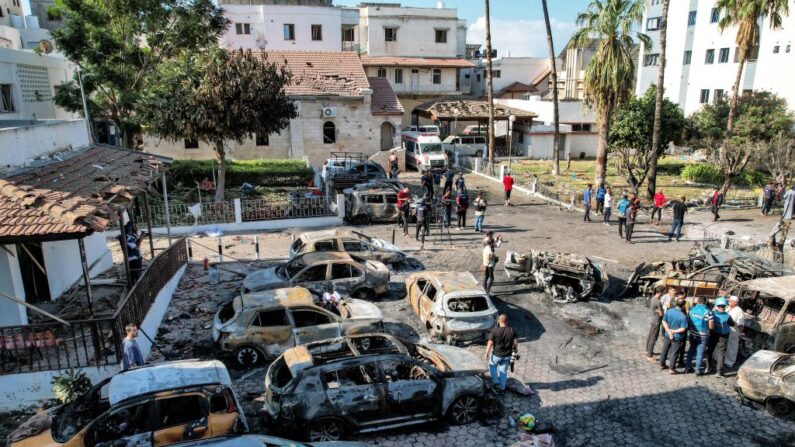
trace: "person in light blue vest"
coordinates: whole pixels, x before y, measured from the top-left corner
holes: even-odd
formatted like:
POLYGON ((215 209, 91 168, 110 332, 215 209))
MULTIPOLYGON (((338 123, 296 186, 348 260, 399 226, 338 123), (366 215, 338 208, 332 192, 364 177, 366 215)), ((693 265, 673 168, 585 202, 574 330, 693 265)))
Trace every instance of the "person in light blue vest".
POLYGON ((686 372, 691 372, 694 370, 697 376, 703 375, 704 369, 703 364, 704 354, 709 343, 710 333, 710 329, 709 324, 712 318, 712 313, 709 308, 705 305, 706 299, 702 296, 694 298, 697 304, 691 308, 688 313, 689 327, 689 346, 686 363, 687 368, 686 372), (695 367, 692 363, 694 353, 696 358, 695 367))
POLYGON ((709 323, 710 335, 708 355, 708 359, 712 359, 713 355, 716 362, 716 376, 723 377, 724 360, 727 348, 728 338, 732 327, 734 323, 726 309, 728 303, 725 297, 720 297, 716 299, 712 318, 709 323))

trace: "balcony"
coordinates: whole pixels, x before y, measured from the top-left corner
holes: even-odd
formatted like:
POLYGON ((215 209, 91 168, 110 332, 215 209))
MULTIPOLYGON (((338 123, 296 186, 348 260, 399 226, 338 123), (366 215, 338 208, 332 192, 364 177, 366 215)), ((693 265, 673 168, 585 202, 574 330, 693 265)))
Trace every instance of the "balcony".
POLYGON ((360 46, 358 43, 350 41, 343 41, 342 44, 342 51, 349 51, 354 52, 358 54, 360 53, 360 46))
POLYGON ((441 95, 450 94, 468 94, 470 91, 470 85, 463 85, 458 87, 454 84, 413 84, 409 83, 395 84, 390 81, 393 91, 397 94, 437 94, 441 95))

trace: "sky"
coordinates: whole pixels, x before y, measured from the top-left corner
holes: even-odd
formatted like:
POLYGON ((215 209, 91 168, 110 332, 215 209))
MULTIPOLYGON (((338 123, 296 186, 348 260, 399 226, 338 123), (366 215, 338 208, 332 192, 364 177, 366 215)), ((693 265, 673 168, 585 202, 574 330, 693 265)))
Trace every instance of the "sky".
MULTIPOLYGON (((490 0, 491 16, 492 46, 498 51, 498 55, 518 57, 522 56, 543 57, 547 55, 546 35, 541 0, 490 0)), ((556 52, 562 49, 575 29, 574 24, 577 13, 585 9, 590 0, 547 0, 556 52)), ((445 0, 445 7, 458 9, 458 18, 466 19, 468 28, 467 39, 468 43, 485 43, 484 0, 445 0)), ((435 8, 438 0, 391 0, 392 3, 399 3, 404 6, 426 7, 435 8)), ((357 6, 362 0, 334 0, 334 5, 357 6)), ((31 12, 27 0, 22 0, 27 15, 31 12)))

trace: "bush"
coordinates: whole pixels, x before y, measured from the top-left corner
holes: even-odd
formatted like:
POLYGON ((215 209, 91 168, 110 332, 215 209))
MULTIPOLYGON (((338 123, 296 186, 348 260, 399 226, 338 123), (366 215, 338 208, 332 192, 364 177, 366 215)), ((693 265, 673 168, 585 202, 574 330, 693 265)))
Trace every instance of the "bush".
POLYGON ((723 176, 715 166, 711 164, 689 164, 681 172, 680 177, 684 180, 704 184, 711 184, 715 185, 723 183, 723 176))
POLYGON ((85 393, 91 388, 92 384, 84 371, 72 368, 70 368, 61 375, 56 376, 52 379, 53 393, 57 400, 62 403, 67 403, 72 401, 77 397, 85 393))
POLYGON ((763 173, 758 171, 744 171, 738 183, 738 184, 751 187, 757 187, 765 185, 767 180, 767 176, 763 173))
MULTIPOLYGON (((244 183, 249 183, 255 186, 271 187, 276 186, 303 186, 314 178, 314 171, 302 160, 263 160, 227 161, 226 180, 226 187, 238 187, 244 183)), ((213 179, 213 169, 217 169, 217 164, 212 160, 175 160, 169 170, 170 181, 175 184, 180 183, 184 186, 191 187, 205 178, 213 179)))

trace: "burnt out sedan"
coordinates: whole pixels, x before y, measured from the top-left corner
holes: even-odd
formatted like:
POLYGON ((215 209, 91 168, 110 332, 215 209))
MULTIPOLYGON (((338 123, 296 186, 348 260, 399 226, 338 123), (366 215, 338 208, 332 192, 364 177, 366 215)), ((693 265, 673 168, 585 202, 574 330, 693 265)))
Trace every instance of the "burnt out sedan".
POLYGON ((304 253, 317 252, 340 251, 364 259, 382 262, 388 264, 397 264, 405 261, 406 255, 396 246, 386 241, 368 236, 360 232, 354 231, 332 230, 323 230, 300 234, 291 245, 289 252, 291 258, 304 253))
POLYGON ((303 432, 310 442, 339 440, 351 433, 376 431, 446 418, 455 425, 472 423, 478 416, 486 388, 481 373, 487 368, 482 359, 472 352, 446 345, 408 343, 386 334, 363 334, 303 345, 289 350, 271 364, 266 375, 264 405, 262 414, 264 425, 294 432, 303 432))

